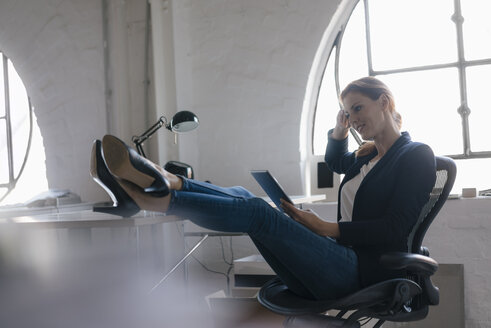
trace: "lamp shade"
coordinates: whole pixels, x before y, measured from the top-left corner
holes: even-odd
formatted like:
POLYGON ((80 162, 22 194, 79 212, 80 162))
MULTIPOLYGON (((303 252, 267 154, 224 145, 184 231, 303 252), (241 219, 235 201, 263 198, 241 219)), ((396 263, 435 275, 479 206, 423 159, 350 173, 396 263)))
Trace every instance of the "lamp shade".
POLYGON ((180 111, 175 114, 170 122, 166 128, 176 133, 180 133, 187 132, 193 130, 199 126, 199 120, 197 116, 193 113, 189 111, 180 111))

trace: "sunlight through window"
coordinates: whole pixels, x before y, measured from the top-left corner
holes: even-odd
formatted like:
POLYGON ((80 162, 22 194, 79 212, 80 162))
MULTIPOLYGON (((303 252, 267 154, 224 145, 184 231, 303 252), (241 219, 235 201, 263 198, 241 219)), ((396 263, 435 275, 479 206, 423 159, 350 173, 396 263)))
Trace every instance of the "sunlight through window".
POLYGON ((486 97, 489 93, 488 78, 491 74, 491 23, 488 18, 491 7, 491 0, 436 0, 432 1, 418 0, 404 1, 382 0, 361 0, 356 6, 343 32, 334 47, 339 47, 339 56, 337 60, 333 50, 325 69, 323 80, 320 87, 314 125, 313 153, 320 156, 325 151, 327 130, 334 126, 336 114, 338 110, 335 87, 337 82, 341 89, 350 82, 363 76, 375 76, 385 82, 394 93, 397 109, 403 117, 403 130, 409 131, 413 139, 429 144, 436 154, 453 157, 459 169, 453 193, 460 193, 461 188, 472 187, 482 190, 491 188, 491 175, 486 173, 491 165, 491 143, 487 134, 487 126, 491 120, 491 109, 486 97), (334 73, 337 69, 339 73, 337 80, 334 73))
POLYGON ((2 63, 0 70, 0 176, 0 205, 15 204, 23 203, 38 194, 48 189, 46 176, 45 155, 41 134, 34 114, 31 110, 28 96, 25 87, 14 66, 10 60, 0 52, 2 63))

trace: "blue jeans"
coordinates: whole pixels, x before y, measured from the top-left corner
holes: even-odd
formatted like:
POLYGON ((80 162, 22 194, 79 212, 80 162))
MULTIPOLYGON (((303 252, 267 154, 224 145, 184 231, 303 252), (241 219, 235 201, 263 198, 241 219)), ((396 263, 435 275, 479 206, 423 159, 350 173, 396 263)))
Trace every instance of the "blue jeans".
POLYGON ((226 232, 242 232, 248 234, 266 261, 280 278, 292 291, 301 296, 313 299, 336 299, 360 289, 357 254, 350 248, 340 245, 332 238, 320 236, 271 206, 261 198, 256 197, 251 193, 242 187, 223 188, 204 182, 183 178, 183 187, 181 191, 171 190, 171 202, 167 213, 181 216, 204 228, 226 232))

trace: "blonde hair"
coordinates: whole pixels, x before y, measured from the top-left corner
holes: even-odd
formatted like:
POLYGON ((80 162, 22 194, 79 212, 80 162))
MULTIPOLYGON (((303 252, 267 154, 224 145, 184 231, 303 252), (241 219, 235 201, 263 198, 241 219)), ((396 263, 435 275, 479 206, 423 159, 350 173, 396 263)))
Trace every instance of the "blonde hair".
MULTIPOLYGON (((395 103, 393 95, 389 88, 381 81, 373 77, 363 77, 348 84, 341 93, 340 96, 341 103, 350 92, 357 92, 373 100, 378 100, 384 94, 388 100, 388 108, 400 131, 402 124, 402 118, 395 108, 395 103)), ((356 156, 364 156, 370 154, 375 148, 374 142, 369 141, 363 143, 356 152, 356 156)))

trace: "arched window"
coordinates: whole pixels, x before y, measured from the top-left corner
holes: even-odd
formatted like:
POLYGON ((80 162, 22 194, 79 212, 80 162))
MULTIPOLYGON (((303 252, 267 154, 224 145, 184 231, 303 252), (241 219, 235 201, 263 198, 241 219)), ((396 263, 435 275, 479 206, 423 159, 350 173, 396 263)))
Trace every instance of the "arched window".
MULTIPOLYGON (((488 81, 491 74, 491 22, 487 16, 491 11, 491 2, 486 0, 408 0, 404 1, 382 0, 360 0, 352 9, 349 19, 340 28, 324 70, 323 78, 320 83, 314 119, 312 153, 318 156, 324 152, 327 139, 326 134, 328 129, 333 127, 336 114, 339 109, 338 98, 339 90, 351 81, 363 76, 375 76, 388 84, 394 94, 397 108, 403 119, 403 130, 409 131, 413 139, 429 144, 436 154, 448 156, 457 159, 458 173, 454 189, 456 193, 463 187, 475 187, 479 190, 491 188, 491 175, 487 173, 491 165, 491 142, 487 130, 491 117, 491 106, 486 96, 490 90, 488 81)), ((353 138, 357 133, 353 131, 350 143, 353 150, 357 145, 353 138)))
POLYGON ((0 52, 0 205, 7 204, 22 203, 47 188, 44 148, 31 103, 23 83, 13 65, 6 55, 0 52))

